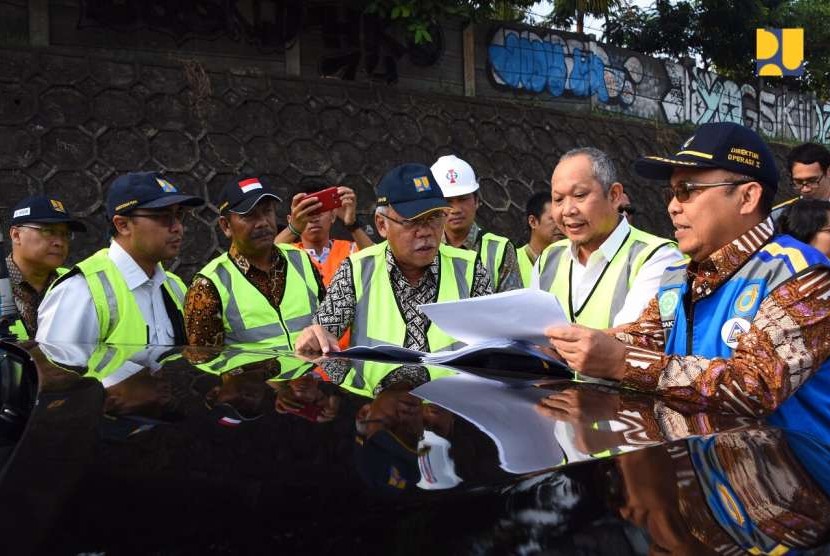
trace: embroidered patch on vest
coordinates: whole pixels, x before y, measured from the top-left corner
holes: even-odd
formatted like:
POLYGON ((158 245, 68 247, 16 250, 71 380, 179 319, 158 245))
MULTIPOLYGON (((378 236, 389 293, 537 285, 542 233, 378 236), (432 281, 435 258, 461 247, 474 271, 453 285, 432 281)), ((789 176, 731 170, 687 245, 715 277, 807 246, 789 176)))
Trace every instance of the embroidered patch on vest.
POLYGON ((750 322, 743 318, 732 318, 725 322, 721 329, 721 338, 726 345, 732 349, 736 349, 738 342, 738 338, 743 334, 749 331, 750 327, 750 322))
POLYGON ((735 315, 743 316, 747 316, 751 314, 755 308, 760 292, 760 285, 757 283, 751 283, 745 287, 735 301, 733 309, 735 315))
POLYGON ((659 301, 658 299, 661 320, 666 321, 673 321, 676 313, 676 311, 680 298, 677 287, 663 291, 659 296, 659 301))

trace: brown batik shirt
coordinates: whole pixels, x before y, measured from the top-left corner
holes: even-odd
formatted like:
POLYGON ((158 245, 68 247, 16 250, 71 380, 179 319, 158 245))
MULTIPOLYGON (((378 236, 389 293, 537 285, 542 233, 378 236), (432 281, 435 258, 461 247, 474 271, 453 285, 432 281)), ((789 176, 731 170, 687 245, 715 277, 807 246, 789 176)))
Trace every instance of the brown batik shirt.
MULTIPOLYGON (((225 334, 222 303, 217 289, 209 279, 197 273, 188 291, 185 299, 184 312, 188 344, 203 346, 222 346, 225 334)), ((228 253, 229 258, 272 306, 277 309, 282 301, 285 290, 287 260, 277 247, 273 247, 270 268, 266 273, 253 265, 232 245, 228 253)), ((316 268, 312 268, 319 287, 319 299, 324 298, 325 290, 321 278, 316 268)))
MULTIPOLYGON (((656 391, 676 399, 723 407, 739 413, 759 415, 773 411, 816 372, 820 365, 830 357, 830 269, 823 267, 809 269, 780 285, 763 299, 748 332, 741 335, 730 358, 670 355, 664 353, 666 341, 656 297, 651 301, 638 320, 619 329, 616 337, 627 344, 623 385, 641 390, 656 391)), ((773 224, 768 218, 700 263, 691 262, 686 270, 691 280, 692 304, 709 296, 732 275, 773 236, 773 224)), ((710 334, 720 334, 720 330, 711 330, 710 334)))
POLYGON ((37 314, 39 306, 50 286, 59 276, 55 270, 51 272, 41 292, 39 292, 30 284, 26 280, 18 266, 14 262, 11 254, 6 257, 6 263, 8 270, 11 283, 14 300, 21 319, 28 333, 30 338, 34 338, 37 330, 37 314))

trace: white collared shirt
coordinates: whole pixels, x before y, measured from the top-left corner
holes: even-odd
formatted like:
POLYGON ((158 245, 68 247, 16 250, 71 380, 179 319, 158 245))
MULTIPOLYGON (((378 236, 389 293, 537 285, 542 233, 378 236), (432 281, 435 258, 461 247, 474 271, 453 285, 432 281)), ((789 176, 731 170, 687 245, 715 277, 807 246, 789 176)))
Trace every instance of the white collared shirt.
MULTIPOLYGON (((67 342, 89 344, 93 345, 99 343, 99 322, 88 285, 83 275, 77 274, 61 282, 46 295, 38 310, 38 329, 36 337, 37 342, 67 342)), ((150 278, 124 249, 117 242, 111 241, 108 255, 123 276, 128 287, 134 295, 140 311, 148 327, 149 345, 173 345, 175 336, 172 323, 167 313, 161 289, 166 278, 166 274, 160 264, 156 265, 154 275, 150 278)))
MULTIPOLYGON (((576 245, 570 244, 570 254, 573 262, 570 286, 574 312, 578 311, 587 301, 602 273, 626 240, 631 228, 626 218, 620 218, 618 225, 609 236, 588 258, 584 266, 579 262, 576 245)), ((657 293, 662 275, 666 267, 678 262, 684 258, 675 246, 666 245, 661 247, 642 265, 629 290, 622 308, 612 319, 612 326, 614 327, 635 321, 657 293)), ((538 259, 534 269, 532 287, 538 288, 538 259)))

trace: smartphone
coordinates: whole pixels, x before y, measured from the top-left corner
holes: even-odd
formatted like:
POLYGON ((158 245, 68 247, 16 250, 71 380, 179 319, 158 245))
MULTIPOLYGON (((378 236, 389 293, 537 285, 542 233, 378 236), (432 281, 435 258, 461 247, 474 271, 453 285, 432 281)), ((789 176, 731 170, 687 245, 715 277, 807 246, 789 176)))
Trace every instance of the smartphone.
POLYGON ((338 193, 338 188, 334 186, 312 193, 308 194, 302 199, 306 199, 310 197, 317 197, 322 203, 322 207, 314 212, 315 215, 335 209, 342 206, 342 202, 338 193))

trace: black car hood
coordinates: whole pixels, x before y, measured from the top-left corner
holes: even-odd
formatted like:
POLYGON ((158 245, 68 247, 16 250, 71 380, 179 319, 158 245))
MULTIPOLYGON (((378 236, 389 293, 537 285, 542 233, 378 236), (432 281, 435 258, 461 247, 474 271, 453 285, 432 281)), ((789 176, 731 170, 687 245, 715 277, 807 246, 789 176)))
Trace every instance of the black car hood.
POLYGON ((779 551, 823 546, 830 528, 830 501, 823 463, 830 461, 826 440, 768 427, 761 418, 730 414, 612 387, 531 373, 520 365, 489 370, 346 360, 304 361, 286 353, 243 347, 224 349, 30 345, 23 374, 39 386, 26 423, 0 474, 0 528, 11 553, 212 554, 361 552, 366 553, 606 553, 779 551))

